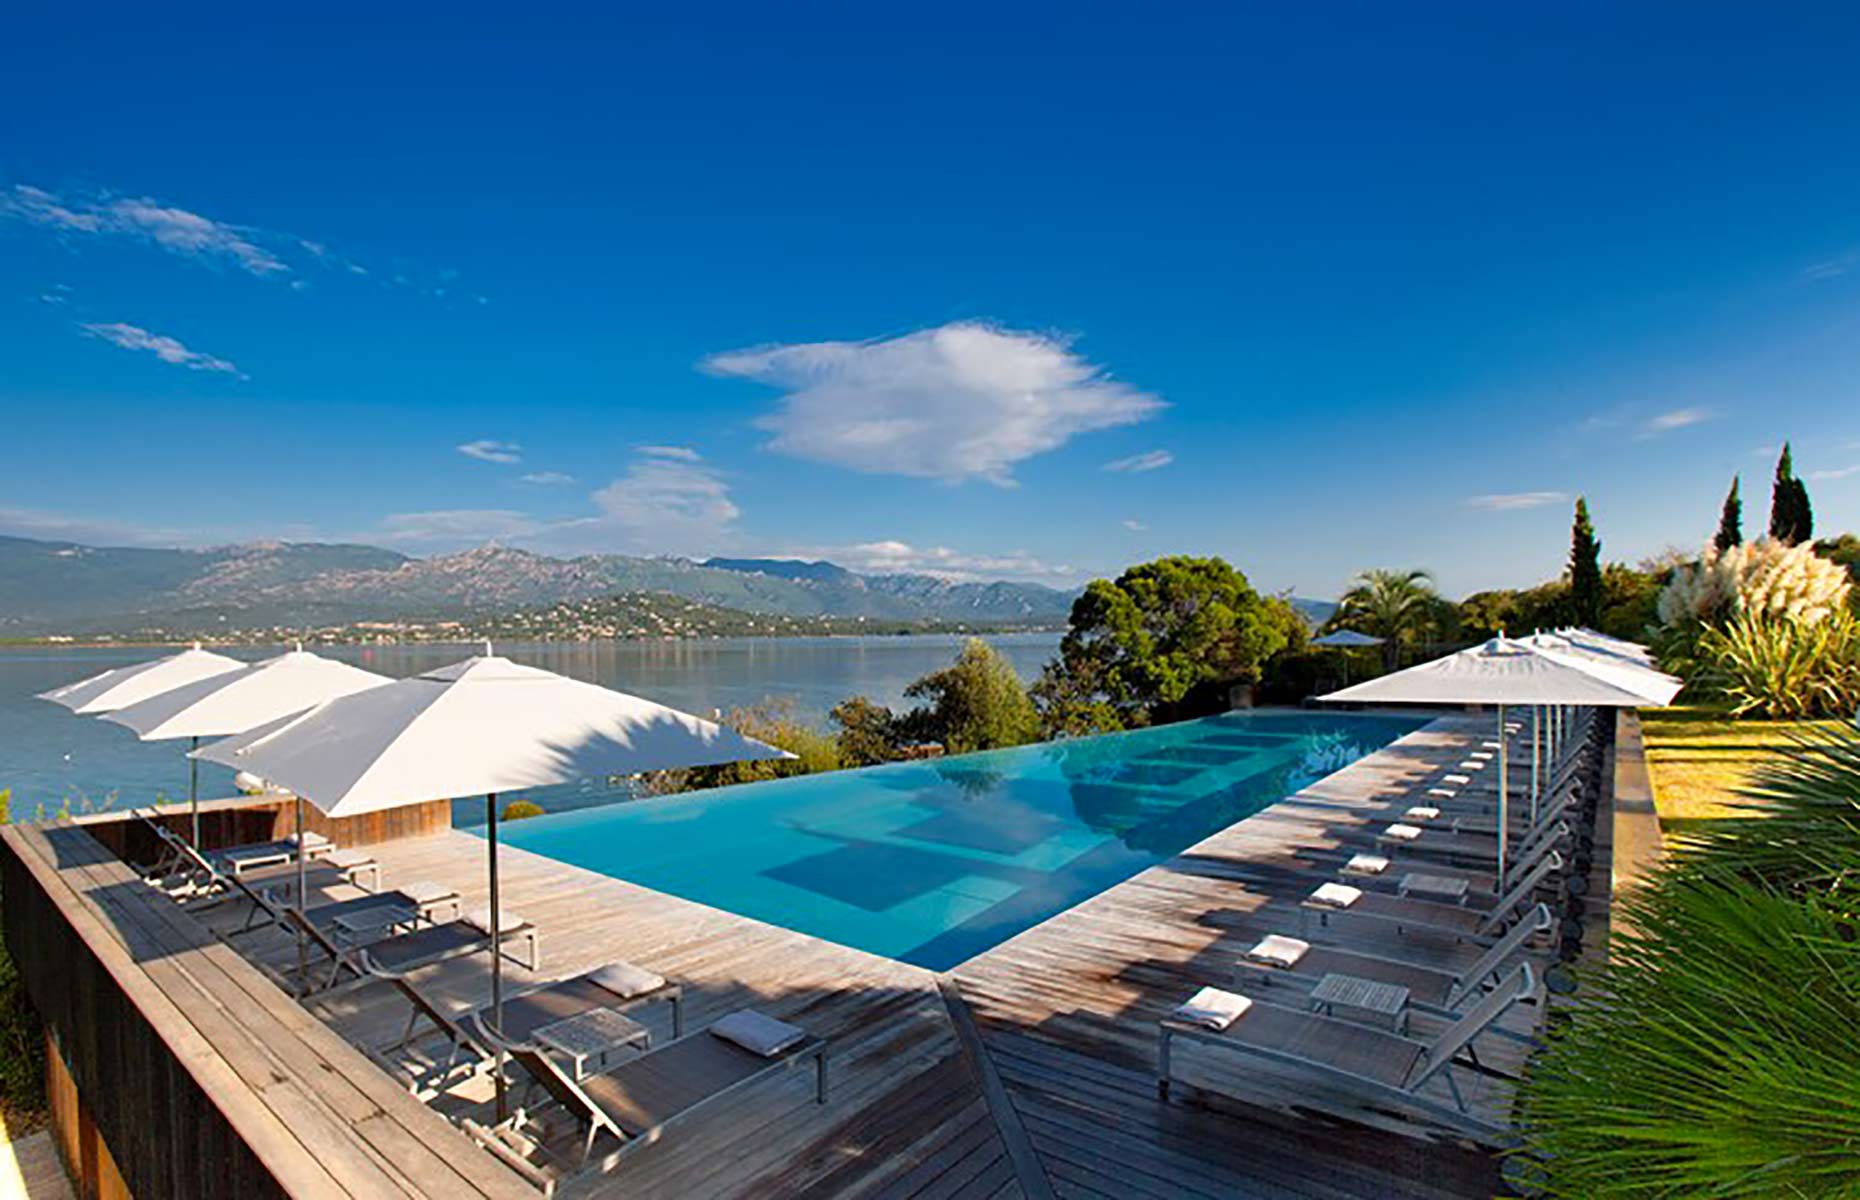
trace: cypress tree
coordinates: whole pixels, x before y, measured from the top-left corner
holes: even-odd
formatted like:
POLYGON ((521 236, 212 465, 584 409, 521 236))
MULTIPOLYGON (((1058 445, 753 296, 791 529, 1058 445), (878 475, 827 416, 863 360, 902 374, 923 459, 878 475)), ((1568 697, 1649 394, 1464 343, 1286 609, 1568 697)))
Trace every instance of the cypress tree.
POLYGON ((1741 543, 1743 539, 1741 529, 1741 500, 1739 492, 1740 480, 1736 475, 1723 504, 1719 527, 1714 539, 1714 546, 1721 553, 1741 543))
POLYGON ((1602 605, 1602 575, 1599 557, 1601 545, 1594 532, 1584 496, 1576 500, 1570 555, 1570 602, 1575 624, 1593 627, 1599 624, 1602 605))
POLYGON ((1791 447, 1785 442, 1778 461, 1773 485, 1769 532, 1773 539, 1792 546, 1811 539, 1814 519, 1805 483, 1794 475, 1791 447))

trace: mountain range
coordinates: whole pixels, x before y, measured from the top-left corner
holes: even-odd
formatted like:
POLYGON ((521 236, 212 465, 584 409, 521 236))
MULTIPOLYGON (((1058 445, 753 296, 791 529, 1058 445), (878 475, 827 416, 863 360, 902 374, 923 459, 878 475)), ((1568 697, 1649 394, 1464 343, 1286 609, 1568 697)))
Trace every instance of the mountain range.
POLYGON ((162 630, 177 633, 415 618, 469 617, 625 592, 659 593, 749 613, 963 623, 994 626, 1064 624, 1074 593, 1025 582, 960 582, 923 574, 861 574, 830 563, 772 559, 690 559, 592 555, 564 559, 496 545, 421 559, 366 545, 270 542, 205 549, 101 547, 0 536, 0 636, 162 630))

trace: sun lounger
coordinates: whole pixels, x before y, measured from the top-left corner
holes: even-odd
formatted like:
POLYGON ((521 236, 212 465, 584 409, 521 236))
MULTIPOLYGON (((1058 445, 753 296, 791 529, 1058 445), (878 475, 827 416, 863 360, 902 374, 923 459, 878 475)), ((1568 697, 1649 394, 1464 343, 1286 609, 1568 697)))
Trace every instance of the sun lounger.
MULTIPOLYGON (((824 1040, 750 1010, 741 1010, 707 1029, 679 1038, 608 1071, 577 1081, 556 1062, 534 1047, 511 1045, 505 1048, 541 1089, 586 1129, 576 1168, 608 1170, 637 1147, 657 1142, 708 1106, 762 1080, 812 1061, 816 1071, 815 1100, 824 1105, 829 1094, 824 1040), (617 1142, 618 1147, 597 1161, 592 1154, 604 1133, 617 1142), (738 1035, 759 1048, 751 1049, 731 1038, 738 1035)), ((467 1132, 508 1161, 516 1154, 498 1133, 520 1133, 530 1122, 528 1109, 521 1109, 502 1127, 488 1128, 466 1121, 467 1132)), ((534 1165, 524 1163, 525 1173, 535 1176, 534 1165)))
MULTIPOLYGON (((463 918, 393 934, 365 944, 344 945, 312 921, 304 919, 296 909, 287 909, 284 914, 293 928, 301 932, 329 961, 328 974, 313 988, 308 980, 302 981, 303 995, 315 994, 321 1001, 375 981, 382 975, 403 974, 491 947, 486 914, 470 914, 463 918)), ((539 941, 537 929, 519 916, 506 913, 500 928, 501 943, 522 942, 528 949, 521 959, 505 947, 500 952, 531 970, 538 969, 539 941)))
MULTIPOLYGON (((674 1038, 683 1035, 682 986, 622 961, 600 966, 572 978, 556 981, 506 997, 503 1004, 501 1024, 493 1035, 508 1043, 529 1043, 538 1028, 603 1008, 624 1012, 657 1002, 668 1002, 672 1008, 674 1038)), ((487 1007, 474 1014, 473 1020, 490 1035, 492 1015, 487 1007)))
MULTIPOLYGON (((1464 1054, 1468 1065, 1479 1066, 1474 1043, 1518 1004, 1537 1001, 1540 989, 1530 964, 1525 964, 1431 1040, 1421 1040, 1346 1021, 1271 1004, 1247 996, 1207 989, 1198 998, 1209 1015, 1204 1023, 1181 1008, 1159 1022, 1158 1094, 1167 1101, 1174 1079, 1174 1041, 1181 1040, 1233 1052, 1321 1078, 1341 1097, 1333 1100, 1312 1089, 1301 1103, 1326 1106, 1348 1120, 1366 1108, 1404 1111, 1494 1144, 1510 1134, 1509 1127, 1470 1112, 1453 1072, 1464 1054), (1451 1105, 1424 1092, 1437 1080, 1447 1089, 1451 1105)), ((1484 1075, 1496 1074, 1489 1066, 1479 1068, 1484 1075)))
POLYGON ((411 1011, 407 1027, 399 1039, 385 1046, 367 1049, 368 1055, 402 1080, 415 1095, 424 1097, 437 1094, 448 1086, 456 1068, 463 1066, 474 1071, 493 1061, 494 1051, 478 1031, 419 989, 412 981, 400 974, 380 972, 374 976, 395 989, 409 1003, 411 1011), (445 1041, 443 1052, 429 1051, 424 1047, 442 1037, 445 1041), (433 1026, 429 1034, 416 1037, 422 1020, 433 1026))
POLYGON ((1561 856, 1553 851, 1513 884, 1489 909, 1380 893, 1345 884, 1329 883, 1320 886, 1300 903, 1308 934, 1311 917, 1315 915, 1321 928, 1339 916, 1356 921, 1372 921, 1393 927, 1396 934, 1421 933, 1489 944, 1501 934, 1511 919, 1533 902, 1537 889, 1564 865, 1561 856))
MULTIPOLYGON (((462 901, 455 889, 442 885, 418 880, 390 891, 375 891, 360 897, 317 906, 306 911, 307 918, 325 931, 340 938, 339 920, 376 912, 410 912, 420 919, 432 923, 442 909, 457 918, 462 901)), ((294 906, 265 888, 251 889, 240 879, 235 885, 254 902, 246 924, 228 936, 236 936, 284 923, 284 911, 294 906)))
POLYGON ((1311 943, 1281 935, 1268 935, 1253 946, 1236 964, 1235 984, 1308 991, 1327 975, 1337 974, 1408 988, 1412 1007, 1442 1015, 1456 1015, 1469 999, 1479 996, 1527 947, 1532 938, 1552 932, 1556 922, 1549 907, 1539 902, 1527 920, 1521 921, 1470 965, 1459 972, 1426 967, 1386 957, 1311 943))
MULTIPOLYGON (((203 855, 187 842, 156 826, 169 839, 180 867, 165 880, 150 880, 154 885, 195 911, 240 898, 251 900, 257 909, 268 904, 254 890, 254 885, 274 881, 274 876, 254 869, 228 870, 216 855, 203 855)), ((331 845, 324 852, 312 851, 310 861, 305 865, 335 870, 344 881, 359 887, 358 877, 364 873, 371 874, 376 888, 380 883, 380 867, 374 858, 364 852, 339 849, 331 845)), ((275 881, 295 887, 296 865, 287 862, 282 870, 275 871, 275 881)))

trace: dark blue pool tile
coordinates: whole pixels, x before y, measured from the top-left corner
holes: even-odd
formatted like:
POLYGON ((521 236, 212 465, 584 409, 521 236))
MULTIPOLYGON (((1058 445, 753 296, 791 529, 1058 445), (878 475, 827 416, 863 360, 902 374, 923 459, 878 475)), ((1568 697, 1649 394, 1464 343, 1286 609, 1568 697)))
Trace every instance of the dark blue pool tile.
POLYGON ((925 893, 936 890, 974 872, 973 863, 959 857, 893 845, 861 841, 763 870, 763 876, 871 912, 882 912, 925 893))
POLYGON ((1017 855, 1053 837, 1065 828, 1065 823, 1051 814, 1017 805, 986 806, 971 804, 966 806, 948 807, 935 815, 897 830, 898 836, 1004 856, 1017 855))

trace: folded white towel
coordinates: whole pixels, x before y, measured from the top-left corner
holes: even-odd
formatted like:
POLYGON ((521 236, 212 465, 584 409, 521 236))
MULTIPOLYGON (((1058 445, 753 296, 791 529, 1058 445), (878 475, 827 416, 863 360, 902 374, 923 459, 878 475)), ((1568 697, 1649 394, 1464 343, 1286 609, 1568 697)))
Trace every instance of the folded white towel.
POLYGON ((1404 814, 1405 819, 1411 821, 1428 821, 1436 819, 1441 815, 1441 809, 1431 806, 1411 806, 1404 814))
POLYGON ((1417 839, 1422 835, 1423 831, 1420 827, 1408 824, 1397 823, 1389 825, 1385 832, 1385 836, 1390 839, 1404 841, 1412 841, 1417 839))
POLYGON ((1482 760, 1470 759, 1460 763, 1459 767, 1465 770, 1483 770, 1486 764, 1482 760))
POLYGON ((1456 789, 1441 787, 1434 787, 1427 790, 1427 795, 1447 799, 1455 798, 1458 794, 1456 789))
POLYGON ((1383 856, 1358 852, 1342 869, 1343 873, 1368 876, 1378 875, 1386 871, 1390 865, 1390 860, 1383 856))
POLYGON ((1497 750, 1501 747, 1501 743, 1497 741, 1488 740, 1481 743, 1482 748, 1497 750))
POLYGON ((1356 902, 1363 894, 1360 889, 1348 885, 1332 882, 1328 882, 1320 886, 1311 893, 1309 899, 1316 904, 1337 908, 1347 908, 1356 902))
POLYGON ((664 977, 624 961, 616 961, 590 971, 586 976, 589 981, 625 999, 631 999, 663 987, 666 981, 664 977))
POLYGON ((1299 939, 1281 935, 1274 934, 1265 936, 1246 953, 1249 960, 1266 965, 1288 969, 1296 965, 1310 949, 1309 943, 1299 939))
POLYGON ((1467 785, 1472 782, 1471 777, 1463 774, 1448 774, 1443 777, 1443 782, 1458 785, 1467 785))
MULTIPOLYGON (((491 914, 489 908, 480 908, 467 913, 462 918, 468 925, 488 935, 491 931, 491 914)), ((499 934, 506 935, 527 925, 526 920, 508 910, 499 909, 499 934)))
POLYGON ((1210 987, 1204 987, 1176 1009, 1174 1014, 1178 1019, 1218 1031, 1224 1030, 1250 1008, 1252 1000, 1246 996, 1210 987))
POLYGON ((751 1052, 766 1057, 775 1056, 799 1043, 807 1036, 806 1031, 800 1027, 777 1020, 752 1009, 744 1009, 726 1016, 710 1027, 710 1032, 751 1052))
POLYGON ((1494 755, 1491 751, 1481 750, 1471 752, 1469 758, 1480 760, 1488 760, 1493 759, 1494 755))

